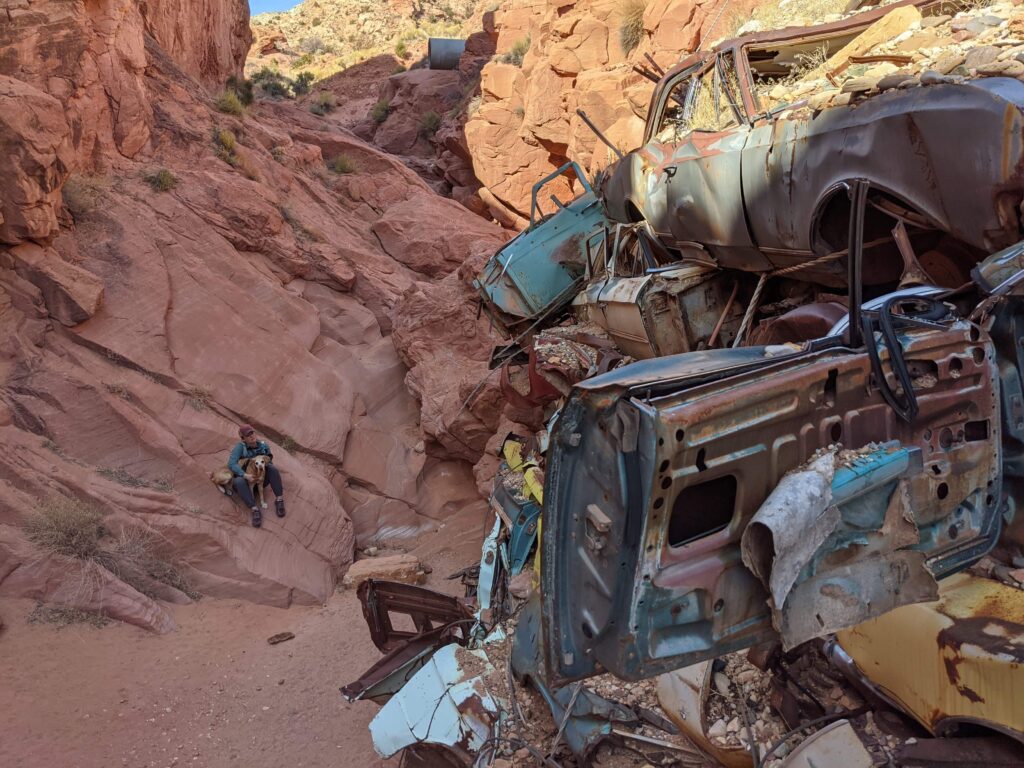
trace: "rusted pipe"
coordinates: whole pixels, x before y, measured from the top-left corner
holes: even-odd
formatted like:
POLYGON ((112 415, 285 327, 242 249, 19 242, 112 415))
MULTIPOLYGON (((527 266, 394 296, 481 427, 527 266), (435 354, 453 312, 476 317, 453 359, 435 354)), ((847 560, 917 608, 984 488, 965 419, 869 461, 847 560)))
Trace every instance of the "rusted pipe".
POLYGON ((624 156, 622 152, 613 144, 603 134, 590 119, 582 109, 577 109, 575 113, 580 117, 602 142, 608 146, 616 155, 621 160, 624 156))
POLYGON ((727 301, 722 313, 715 326, 708 340, 707 344, 708 348, 713 348, 726 317, 737 295, 740 282, 736 281, 730 296, 727 301))

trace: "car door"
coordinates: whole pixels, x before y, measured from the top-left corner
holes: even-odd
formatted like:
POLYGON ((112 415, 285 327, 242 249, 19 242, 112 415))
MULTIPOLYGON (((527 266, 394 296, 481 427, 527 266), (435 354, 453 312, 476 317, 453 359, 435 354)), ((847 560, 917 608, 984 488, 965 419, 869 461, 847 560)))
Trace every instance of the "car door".
MULTIPOLYGON (((998 369, 992 340, 982 329, 951 312, 939 321, 902 330, 897 354, 875 341, 881 361, 900 357, 913 377, 917 416, 907 422, 878 390, 879 373, 866 349, 850 350, 831 338, 781 356, 763 347, 698 352, 636 363, 576 385, 553 430, 546 477, 542 561, 545 645, 552 682, 581 679, 605 670, 625 679, 645 678, 779 637, 788 645, 853 624, 901 604, 934 598, 934 580, 979 558, 998 538, 1002 508, 998 369), (839 444, 848 451, 838 454, 828 487, 831 499, 818 513, 832 515, 831 526, 809 551, 794 556, 780 539, 766 549, 775 560, 765 565, 745 556, 744 536, 788 472, 809 468, 815 458, 839 444)), ((795 515, 781 518, 800 534, 821 522, 795 515)), ((806 510, 803 498, 792 497, 790 507, 806 510)), ((887 361, 882 378, 895 379, 887 361)))
POLYGON ((746 223, 742 190, 741 157, 749 132, 738 88, 732 53, 726 50, 709 60, 703 69, 692 74, 675 89, 686 88, 682 117, 676 120, 670 132, 663 131, 658 135, 668 137, 673 145, 670 158, 662 170, 667 176, 667 210, 672 239, 678 247, 694 242, 727 265, 751 269, 760 268, 764 261, 754 248, 746 223))

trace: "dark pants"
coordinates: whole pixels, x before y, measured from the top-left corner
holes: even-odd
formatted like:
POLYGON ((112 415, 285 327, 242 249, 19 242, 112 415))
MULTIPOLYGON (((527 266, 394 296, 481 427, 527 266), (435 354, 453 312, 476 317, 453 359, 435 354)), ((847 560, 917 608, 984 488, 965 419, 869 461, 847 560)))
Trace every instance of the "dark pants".
MULTIPOLYGON (((263 484, 264 488, 269 485, 276 496, 283 496, 283 488, 280 473, 273 465, 267 467, 263 484)), ((233 486, 235 490, 248 507, 257 506, 249 484, 244 477, 235 477, 233 481, 233 486)))

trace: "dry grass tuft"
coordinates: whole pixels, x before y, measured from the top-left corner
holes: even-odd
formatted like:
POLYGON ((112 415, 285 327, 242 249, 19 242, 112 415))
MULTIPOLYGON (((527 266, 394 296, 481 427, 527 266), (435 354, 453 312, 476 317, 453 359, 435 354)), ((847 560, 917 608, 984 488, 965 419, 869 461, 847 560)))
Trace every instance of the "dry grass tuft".
POLYGON ((100 542, 106 532, 103 526, 103 514, 98 508, 82 500, 61 496, 53 496, 39 503, 24 527, 29 540, 46 551, 82 560, 99 560, 102 552, 100 542))
POLYGON ((165 169, 161 169, 157 171, 146 175, 145 179, 154 191, 161 192, 165 192, 170 190, 177 186, 177 180, 171 171, 165 169))
POLYGON ((499 57, 500 62, 512 64, 517 67, 521 67, 526 54, 530 50, 531 40, 529 35, 524 38, 517 40, 513 45, 509 52, 499 57))
POLYGON ((38 603, 27 617, 27 622, 31 624, 49 624, 60 628, 72 625, 86 624, 97 628, 101 628, 109 624, 111 620, 106 616, 102 614, 64 606, 50 606, 38 603))
POLYGON ((643 18, 646 7, 646 0, 624 0, 619 8, 620 22, 619 37, 620 45, 624 53, 628 55, 638 46, 642 39, 643 31, 643 18))
POLYGON ((183 391, 187 404, 195 410, 201 412, 207 409, 213 401, 213 393, 209 388, 201 385, 191 385, 183 391))
POLYGON ((112 184, 108 178, 97 175, 85 175, 73 174, 66 179, 61 189, 64 203, 75 219, 86 218, 100 209, 105 198, 112 184))
POLYGON ((435 110, 430 110, 422 115, 420 121, 420 134, 426 137, 432 137, 439 129, 442 121, 441 117, 435 110))
POLYGON ((215 102, 216 107, 220 112, 240 117, 245 114, 245 107, 235 90, 227 90, 218 95, 215 102))
POLYGON ((179 565, 164 555, 165 544, 157 535, 140 528, 123 528, 110 552, 106 567, 124 582, 151 598, 157 597, 157 591, 153 587, 154 581, 177 589, 193 599, 199 599, 200 595, 182 572, 179 565))

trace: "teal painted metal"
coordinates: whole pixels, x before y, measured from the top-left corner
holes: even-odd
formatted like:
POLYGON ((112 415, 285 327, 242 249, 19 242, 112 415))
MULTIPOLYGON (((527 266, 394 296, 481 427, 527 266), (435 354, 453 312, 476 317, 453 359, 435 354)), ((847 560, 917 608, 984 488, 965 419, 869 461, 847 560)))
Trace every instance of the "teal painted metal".
POLYGON ((528 326, 534 319, 551 315, 568 305, 582 286, 586 272, 589 242, 592 250, 602 237, 605 220, 603 211, 581 169, 574 163, 568 163, 540 181, 533 187, 530 226, 494 254, 473 282, 480 295, 483 308, 501 331, 510 337, 528 326), (586 191, 567 205, 558 203, 558 210, 547 218, 538 218, 538 196, 544 185, 572 168, 586 191))
POLYGON ((540 505, 531 499, 518 498, 506 488, 500 480, 502 474, 510 471, 506 462, 502 462, 499 471, 499 479, 495 484, 491 499, 493 503, 499 504, 512 523, 509 532, 507 545, 509 576, 515 576, 524 569, 537 538, 538 523, 542 509, 540 505))

